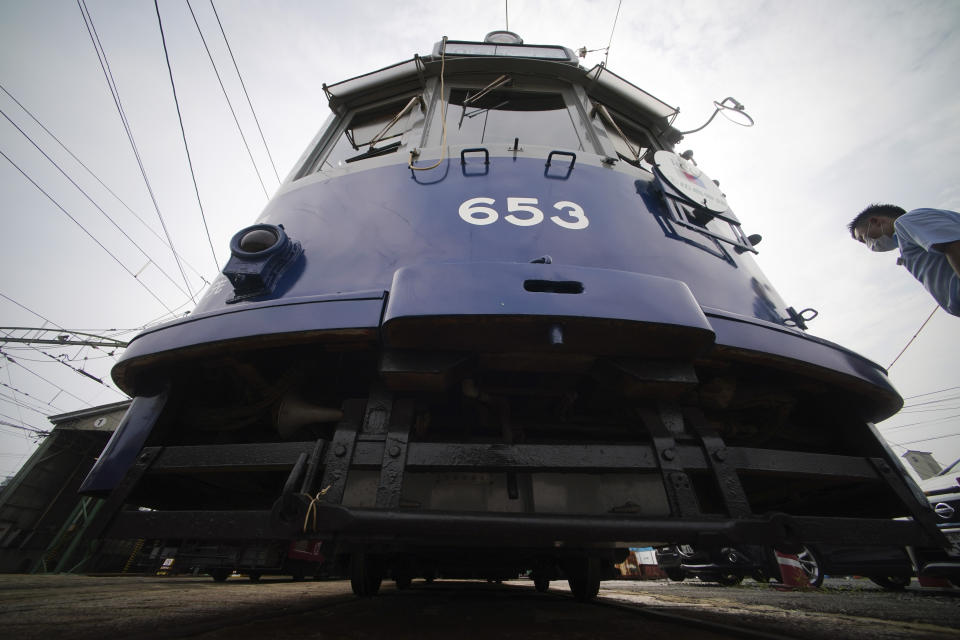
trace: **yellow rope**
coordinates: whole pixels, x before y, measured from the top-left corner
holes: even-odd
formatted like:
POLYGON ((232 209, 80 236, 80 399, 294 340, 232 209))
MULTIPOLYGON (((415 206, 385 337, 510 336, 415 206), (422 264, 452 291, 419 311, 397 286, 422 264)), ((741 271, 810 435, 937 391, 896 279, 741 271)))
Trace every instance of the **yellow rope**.
POLYGON ((435 164, 425 167, 415 167, 413 164, 416 152, 411 149, 407 167, 414 171, 423 171, 432 169, 438 167, 446 158, 446 139, 447 135, 446 128, 446 109, 447 105, 444 99, 445 49, 448 37, 444 36, 442 40, 441 53, 440 92, 441 110, 442 139, 441 150, 441 157, 435 164))
POLYGON ((310 501, 306 513, 303 526, 303 532, 305 533, 309 532, 308 525, 312 515, 312 530, 316 532, 317 524, 317 505, 322 497, 323 497, 333 485, 329 485, 323 489, 318 491, 316 495, 311 497, 309 494, 299 494, 307 497, 310 501))

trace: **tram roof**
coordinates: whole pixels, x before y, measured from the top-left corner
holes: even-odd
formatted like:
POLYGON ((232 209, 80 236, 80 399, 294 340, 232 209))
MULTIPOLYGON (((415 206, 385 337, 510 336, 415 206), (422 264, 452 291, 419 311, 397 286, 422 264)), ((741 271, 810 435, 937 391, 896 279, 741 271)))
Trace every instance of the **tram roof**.
MULTIPOLYGON (((628 81, 600 64, 588 69, 579 65, 576 55, 568 48, 555 45, 500 44, 496 43, 448 40, 444 52, 446 77, 473 73, 518 73, 560 79, 583 86, 591 96, 625 112, 640 111, 649 119, 665 124, 679 113, 679 109, 666 103, 628 81)), ((427 78, 439 75, 441 70, 441 41, 429 56, 419 56, 364 74, 323 87, 332 110, 339 113, 346 107, 381 99, 403 91, 411 91, 424 86, 427 78)))

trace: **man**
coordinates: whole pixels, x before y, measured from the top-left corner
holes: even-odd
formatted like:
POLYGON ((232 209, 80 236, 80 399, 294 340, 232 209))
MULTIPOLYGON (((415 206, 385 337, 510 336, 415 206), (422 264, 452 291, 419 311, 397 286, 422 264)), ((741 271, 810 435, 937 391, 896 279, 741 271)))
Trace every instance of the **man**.
POLYGON ((886 204, 875 204, 868 207, 855 217, 848 227, 852 237, 867 246, 873 251, 889 251, 899 248, 901 257, 898 263, 904 265, 916 279, 920 281, 940 306, 953 315, 960 316, 960 213, 947 210, 922 208, 907 212, 898 206, 886 204))

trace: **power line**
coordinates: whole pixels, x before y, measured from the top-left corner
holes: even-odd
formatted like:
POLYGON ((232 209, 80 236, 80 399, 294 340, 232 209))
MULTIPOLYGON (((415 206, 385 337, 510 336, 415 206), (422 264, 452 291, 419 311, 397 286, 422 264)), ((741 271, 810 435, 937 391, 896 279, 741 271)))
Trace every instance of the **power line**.
MULTIPOLYGON (((32 400, 44 405, 56 412, 63 412, 63 410, 30 394, 15 387, 11 384, 0 382, 0 386, 6 387, 12 391, 28 397, 32 400)), ((9 396, 0 392, 0 397, 4 397, 13 402, 23 402, 23 400, 9 396)), ((34 409, 25 403, 24 403, 24 407, 34 409)), ((38 412, 46 415, 46 410, 38 412)), ((5 357, 5 354, 0 354, 1 355, 5 357)))
MULTIPOLYGON (((62 359, 66 362, 77 362, 81 361, 85 362, 111 358, 115 359, 115 357, 109 354, 105 354, 101 356, 87 357, 80 358, 79 356, 72 357, 62 356, 62 359)), ((5 348, 8 352, 17 352, 29 350, 29 347, 19 347, 7 345, 5 348)), ((46 360, 28 358, 22 355, 17 355, 17 359, 29 362, 44 363, 48 361, 46 360)))
POLYGON ((188 7, 216 76, 224 96, 234 120, 255 172, 267 199, 269 199, 269 195, 267 191, 251 151, 241 127, 218 70, 196 17, 189 0, 186 1, 188 7))
POLYGON ((903 399, 907 400, 916 398, 935 394, 956 389, 960 389, 960 386, 956 386, 938 390, 906 397, 903 399))
POLYGON ((159 264, 135 241, 120 226, 97 202, 67 174, 59 164, 54 160, 22 129, 0 108, 0 114, 28 140, 69 182, 138 250, 147 259, 149 264, 153 264, 181 293, 187 294, 159 264))
POLYGON ((906 445, 943 439, 954 437, 960 437, 960 433, 955 433, 953 434, 949 434, 938 436, 899 443, 891 441, 887 441, 893 444, 903 447, 906 445))
POLYGON ((898 415, 908 413, 933 412, 938 412, 948 410, 953 410, 960 409, 960 406, 951 406, 949 407, 945 407, 925 409, 913 409, 901 410, 898 415))
MULTIPOLYGON (((62 331, 67 331, 65 328, 50 320, 44 316, 27 307, 21 303, 0 292, 0 296, 10 302, 31 314, 41 319, 46 323, 53 325, 62 331)), ((107 357, 109 357, 115 360, 116 359, 111 352, 105 352, 107 357)), ((95 350, 101 351, 98 347, 94 347, 95 350)))
POLYGON ((124 112, 117 87, 104 50, 92 20, 92 16, 87 8, 84 0, 78 0, 84 22, 98 57, 99 62, 120 117, 148 192, 177 265, 180 271, 192 300, 196 303, 192 290, 170 236, 168 228, 162 215, 151 185, 147 176, 140 154, 133 137, 132 130, 124 112))
MULTIPOLYGON (((116 391, 114 388, 103 382, 103 380, 80 368, 74 367, 69 364, 65 360, 34 347, 30 347, 34 350, 46 356, 51 360, 60 364, 81 375, 97 382, 106 387, 112 391, 116 391)), ((9 361, 16 362, 6 354, 0 351, 0 355, 2 355, 9 361)))
POLYGON ((612 43, 612 40, 622 4, 622 0, 619 0, 617 9, 610 36, 606 50, 604 64, 604 66, 607 66, 608 57, 610 48, 612 43))
POLYGON ((883 430, 884 433, 912 426, 927 424, 938 422, 954 418, 960 417, 960 414, 956 414, 954 415, 948 416, 901 425, 894 426, 883 430))
POLYGON ((888 372, 892 367, 910 346, 936 312, 940 305, 936 305, 924 322, 917 331, 910 339, 900 352, 888 366, 887 368, 888 372))
POLYGON ((949 402, 955 400, 960 397, 960 395, 952 395, 936 400, 918 403, 910 404, 905 404, 904 407, 905 409, 912 408, 920 406, 924 406, 932 404, 937 404, 945 402, 949 402))
MULTIPOLYGON (((0 83, 0 89, 19 107, 48 135, 95 180, 128 211, 155 237, 173 250, 172 246, 166 244, 166 240, 158 233, 134 210, 107 185, 76 155, 25 106, 0 83)), ((183 263, 198 277, 205 283, 209 284, 201 273, 186 260, 183 256, 179 256, 183 263)))
POLYGON ((29 368, 24 366, 1 351, 0 350, 0 355, 7 359, 7 361, 23 369, 32 375, 38 378, 57 389, 62 393, 66 394, 83 403, 89 407, 93 406, 91 403, 83 399, 68 391, 62 387, 38 374, 29 368))
POLYGON ((6 426, 27 432, 35 435, 44 437, 49 436, 51 432, 31 427, 21 425, 14 423, 8 422, 4 420, 0 420, 0 425, 6 426))
MULTIPOLYGON (((0 400, 2 400, 11 403, 17 407, 20 408, 35 412, 41 416, 45 417, 49 415, 49 411, 41 410, 2 392, 0 392, 0 400)), ((3 386, 10 386, 3 383, 3 386)))
POLYGON ((58 208, 62 212, 82 230, 99 246, 156 300, 166 309, 170 311, 169 307, 144 283, 125 265, 118 258, 75 218, 65 209, 21 168, 0 149, 0 154, 11 164, 32 184, 58 208))
POLYGON ((190 173, 196 196, 201 217, 213 258, 218 271, 220 270, 210 235, 201 200, 186 136, 174 80, 160 12, 158 4, 158 0, 154 0, 155 7, 164 54, 169 76, 174 100, 190 173))
POLYGON ((226 35, 215 6, 213 0, 210 0, 211 7, 215 16, 223 38, 228 50, 242 88, 261 137, 265 149, 278 182, 281 182, 273 159, 266 141, 261 127, 245 85, 228 39, 226 35))
MULTIPOLYGON (((32 425, 27 424, 22 418, 19 425, 22 428, 28 428, 38 432, 44 432, 44 430, 32 425)), ((5 418, 9 420, 17 420, 17 419, 2 413, 0 413, 0 417, 5 418)), ((8 424, 8 426, 18 426, 16 425, 8 424)))
MULTIPOLYGON (((27 327, 0 327, 0 331, 4 331, 8 337, 10 331, 20 331, 37 332, 34 337, 15 338, 7 337, 2 341, 14 343, 59 345, 64 347, 73 346, 82 346, 124 348, 128 346, 127 342, 92 334, 76 331, 27 327), (52 338, 40 338, 42 334, 58 334, 52 338), (75 338, 72 342, 69 338, 75 338)), ((78 359, 79 354, 73 359, 78 359)))

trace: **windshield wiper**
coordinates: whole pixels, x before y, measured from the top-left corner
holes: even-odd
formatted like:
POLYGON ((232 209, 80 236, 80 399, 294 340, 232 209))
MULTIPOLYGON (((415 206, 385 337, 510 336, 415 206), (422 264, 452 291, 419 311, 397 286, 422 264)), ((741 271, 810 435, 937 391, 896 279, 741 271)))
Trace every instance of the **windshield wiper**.
POLYGON ((604 105, 597 103, 594 111, 598 111, 601 115, 617 132, 633 156, 636 162, 640 163, 640 155, 639 150, 635 150, 632 144, 604 105))
MULTIPOLYGON (((503 74, 481 89, 478 93, 467 96, 462 103, 461 115, 458 124, 458 129, 461 128, 464 117, 471 117, 488 109, 481 109, 470 114, 466 114, 466 106, 480 99, 495 89, 500 87, 512 81, 512 79, 508 74, 503 74)), ((502 105, 491 108, 497 108, 502 105)))

